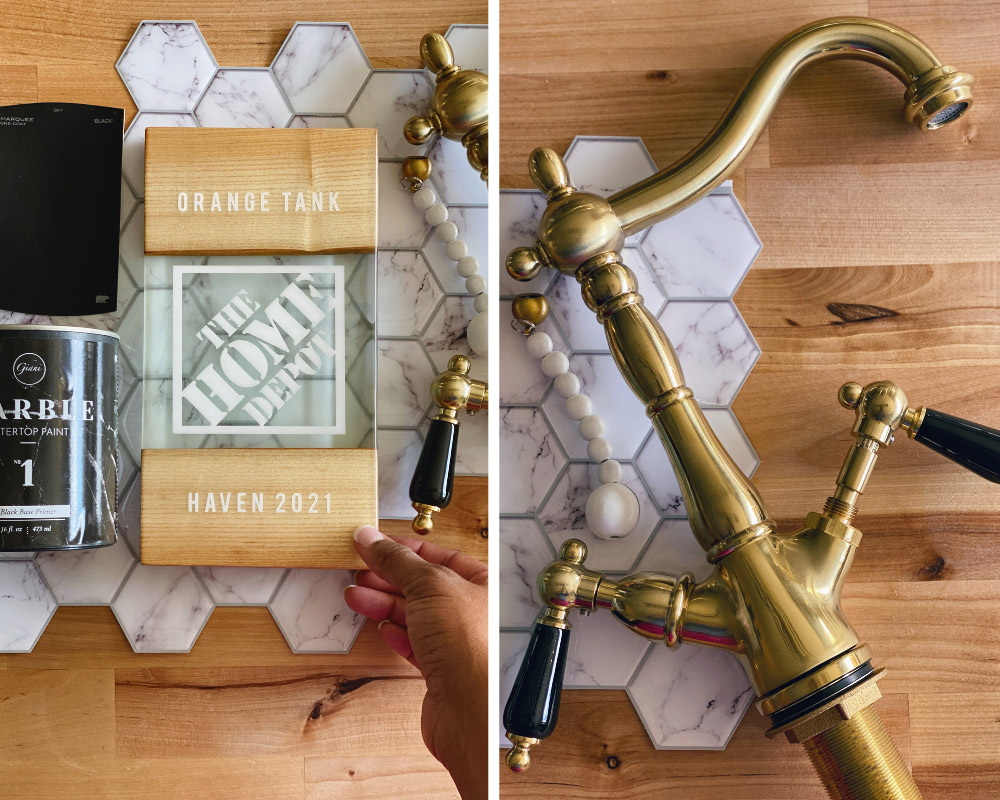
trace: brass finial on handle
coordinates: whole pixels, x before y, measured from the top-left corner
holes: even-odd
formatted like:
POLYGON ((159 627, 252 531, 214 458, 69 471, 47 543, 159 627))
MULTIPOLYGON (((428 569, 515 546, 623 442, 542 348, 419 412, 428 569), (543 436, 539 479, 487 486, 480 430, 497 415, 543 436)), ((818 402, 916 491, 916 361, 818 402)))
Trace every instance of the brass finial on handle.
POLYGON ((404 127, 404 136, 411 145, 424 144, 436 134, 462 143, 466 148, 469 161, 485 181, 488 176, 488 80, 486 74, 473 70, 466 70, 455 64, 453 50, 443 35, 430 33, 423 37, 420 47, 421 57, 426 67, 435 74, 436 84, 430 106, 425 114, 409 118, 404 127))

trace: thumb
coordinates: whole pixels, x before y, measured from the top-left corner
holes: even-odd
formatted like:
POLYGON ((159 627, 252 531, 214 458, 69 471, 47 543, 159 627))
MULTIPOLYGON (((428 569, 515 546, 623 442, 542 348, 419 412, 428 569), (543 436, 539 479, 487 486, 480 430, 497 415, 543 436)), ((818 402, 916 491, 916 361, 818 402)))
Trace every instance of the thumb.
POLYGON ((366 563, 375 574, 397 587, 408 597, 424 582, 434 574, 438 568, 424 560, 410 548, 387 537, 372 526, 360 526, 353 534, 357 550, 366 563))

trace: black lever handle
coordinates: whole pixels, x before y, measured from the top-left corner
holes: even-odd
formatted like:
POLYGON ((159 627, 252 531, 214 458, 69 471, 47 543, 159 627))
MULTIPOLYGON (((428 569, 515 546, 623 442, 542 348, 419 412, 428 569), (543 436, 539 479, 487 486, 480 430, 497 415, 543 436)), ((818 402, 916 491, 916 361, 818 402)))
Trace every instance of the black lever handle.
POLYGON ((548 737, 553 731, 557 722, 571 629, 538 622, 533 629, 529 644, 504 711, 503 721, 505 728, 515 745, 515 749, 508 755, 507 762, 511 769, 519 772, 527 768, 530 762, 528 748, 537 741, 548 737))
POLYGON ((913 438, 923 444, 973 472, 995 483, 1000 483, 1000 431, 931 409, 925 409, 923 418, 913 438))
POLYGON ((433 418, 410 484, 409 495, 411 502, 443 509, 450 503, 453 490, 459 428, 458 423, 433 418))

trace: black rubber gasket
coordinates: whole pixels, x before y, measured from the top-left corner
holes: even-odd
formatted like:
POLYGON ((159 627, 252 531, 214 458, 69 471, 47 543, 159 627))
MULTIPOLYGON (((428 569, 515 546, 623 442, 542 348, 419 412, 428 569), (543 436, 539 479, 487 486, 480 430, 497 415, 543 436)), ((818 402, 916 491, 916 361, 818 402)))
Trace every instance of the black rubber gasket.
POLYGON ((777 711, 770 716, 772 724, 775 728, 781 727, 810 712, 832 701, 872 675, 874 670, 870 662, 866 662, 823 687, 777 711))

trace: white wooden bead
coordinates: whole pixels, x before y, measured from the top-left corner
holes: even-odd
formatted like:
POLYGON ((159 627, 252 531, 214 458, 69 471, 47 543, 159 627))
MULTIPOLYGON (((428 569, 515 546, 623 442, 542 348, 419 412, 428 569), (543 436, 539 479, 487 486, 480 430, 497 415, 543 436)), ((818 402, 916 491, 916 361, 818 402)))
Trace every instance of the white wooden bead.
POLYGON ((541 361, 541 366, 543 373, 549 377, 554 377, 560 374, 567 372, 569 365, 568 358, 564 353, 557 351, 552 351, 543 357, 541 361))
POLYGON ((635 494, 627 487, 619 483, 608 483, 602 485, 592 492, 586 503, 585 511, 588 527, 595 536, 602 539, 615 539, 627 536, 635 527, 639 517, 639 503, 635 494))
POLYGON ((437 199, 436 194, 432 188, 425 186, 413 194, 413 202, 415 207, 421 210, 426 210, 436 203, 437 199))
POLYGON ((484 293, 477 295, 474 300, 474 309, 478 312, 483 312, 488 310, 488 294, 484 292, 484 293))
POLYGON ((457 271, 460 276, 464 278, 468 278, 472 275, 477 273, 479 269, 479 264, 477 259, 472 256, 465 256, 458 261, 457 266, 457 271))
POLYGON ((450 221, 446 221, 438 225, 435 234, 436 238, 444 243, 448 243, 454 240, 458 234, 458 229, 456 224, 450 221))
POLYGON ((573 373, 566 372, 557 376, 554 382, 554 387, 557 394, 564 398, 567 398, 579 392, 581 385, 580 379, 573 373))
POLYGON ((467 338, 472 351, 483 357, 488 357, 489 328, 488 317, 488 312, 484 311, 476 315, 469 324, 467 330, 467 338))
POLYGON ((486 282, 484 277, 478 274, 475 274, 466 279, 465 286, 468 293, 473 296, 478 295, 486 291, 486 282))
POLYGON ((577 393, 567 398, 565 406, 568 415, 573 419, 578 421, 593 412, 593 404, 590 397, 586 395, 577 393))
POLYGON ((547 334, 541 331, 537 331, 527 338, 526 349, 529 354, 534 357, 540 359, 552 352, 553 344, 551 337, 547 334))
MULTIPOLYGON (((620 483, 623 477, 623 470, 621 464, 617 461, 613 459, 608 459, 599 464, 598 469, 598 479, 602 484, 613 483, 620 483)), ((593 441, 606 440, 600 439, 594 439, 593 441)), ((588 455, 589 453, 589 443, 588 445, 588 455)))
POLYGON ((587 452, 588 458, 602 466, 604 462, 611 458, 613 451, 611 443, 605 437, 596 437, 588 442, 587 447, 587 452))
POLYGON ((447 221, 449 216, 448 209, 444 204, 436 203, 428 208, 425 214, 425 218, 428 224, 434 226, 438 226, 447 221))
POLYGON ((466 256, 468 252, 468 245, 462 239, 455 239, 447 243, 445 249, 445 253, 448 259, 457 262, 466 256))
POLYGON ((579 425, 579 430, 581 437, 588 441, 597 437, 603 436, 606 430, 606 424, 602 417, 594 414, 590 414, 581 419, 579 425))

